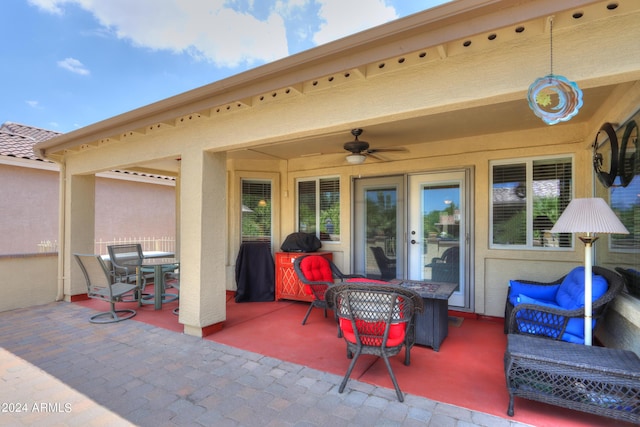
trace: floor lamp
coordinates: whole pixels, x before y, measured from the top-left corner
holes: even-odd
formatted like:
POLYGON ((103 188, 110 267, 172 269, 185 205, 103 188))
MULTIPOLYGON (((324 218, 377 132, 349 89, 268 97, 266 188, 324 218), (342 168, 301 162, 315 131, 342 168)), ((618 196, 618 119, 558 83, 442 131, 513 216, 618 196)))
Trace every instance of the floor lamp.
POLYGON ((592 245, 597 240, 596 233, 619 234, 628 234, 628 231, 604 200, 600 198, 583 198, 572 200, 564 211, 551 230, 551 233, 584 233, 584 236, 579 236, 585 246, 585 294, 585 341, 585 345, 592 345, 592 245))

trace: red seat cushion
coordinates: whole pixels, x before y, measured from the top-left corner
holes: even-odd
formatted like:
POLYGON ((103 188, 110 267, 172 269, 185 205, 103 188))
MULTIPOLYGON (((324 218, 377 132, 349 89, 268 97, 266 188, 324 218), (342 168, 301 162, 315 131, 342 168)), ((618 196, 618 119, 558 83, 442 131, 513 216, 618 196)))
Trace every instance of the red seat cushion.
MULTIPOLYGON (((329 263, 327 259, 321 256, 306 256, 300 263, 300 268, 306 280, 316 282, 322 282, 333 283, 333 274, 329 263)), ((309 286, 305 284, 304 289, 305 293, 312 295, 313 293, 309 286)))
MULTIPOLYGON (((356 326, 363 344, 370 346, 381 346, 385 327, 385 322, 371 322, 360 320, 356 320, 356 326)), ((392 347, 400 345, 405 340, 406 323, 394 323, 390 327, 387 343, 387 347, 392 347)), ((357 343, 354 331, 350 320, 343 318, 339 318, 339 324, 345 339, 353 343, 357 343)))

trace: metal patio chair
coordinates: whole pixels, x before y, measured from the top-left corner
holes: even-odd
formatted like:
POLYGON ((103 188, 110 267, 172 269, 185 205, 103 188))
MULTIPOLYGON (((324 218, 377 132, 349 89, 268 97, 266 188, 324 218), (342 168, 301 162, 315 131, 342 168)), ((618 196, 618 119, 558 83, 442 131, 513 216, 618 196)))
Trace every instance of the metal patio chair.
POLYGON ((116 302, 122 302, 123 297, 133 294, 137 289, 136 285, 122 282, 117 282, 102 259, 100 255, 90 254, 74 254, 86 279, 88 297, 105 301, 110 303, 110 310, 106 312, 101 312, 90 317, 90 323, 113 323, 128 319, 136 315, 136 311, 132 309, 122 309, 116 310, 115 305, 116 302))
MULTIPOLYGON (((111 245, 107 247, 114 276, 117 280, 129 283, 135 283, 137 279, 137 264, 142 264, 144 256, 141 244, 136 243, 126 244, 111 245)), ((144 292, 146 285, 147 279, 153 280, 154 276, 154 271, 153 267, 140 267, 140 289, 133 295, 133 301, 141 302, 141 300, 148 301, 153 299, 154 295, 144 292)), ((163 267, 163 274, 174 271, 176 267, 163 267)))

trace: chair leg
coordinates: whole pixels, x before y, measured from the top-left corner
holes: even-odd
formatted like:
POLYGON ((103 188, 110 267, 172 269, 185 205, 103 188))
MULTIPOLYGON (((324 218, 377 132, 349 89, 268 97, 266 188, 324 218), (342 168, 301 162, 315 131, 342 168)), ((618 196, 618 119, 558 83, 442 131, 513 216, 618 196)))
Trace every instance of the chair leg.
POLYGON ((404 401, 404 397, 403 394, 400 389, 394 374, 391 367, 390 362, 386 354, 383 354, 382 357, 383 358, 389 373, 394 386, 396 391, 397 396, 399 401, 402 402, 404 401))
POLYGON ((306 325, 305 324, 314 306, 314 302, 312 302, 309 307, 305 316, 302 322, 302 325, 306 325))
POLYGON ((340 385, 339 389, 339 393, 343 392, 347 382, 358 358, 361 352, 361 348, 358 348, 351 362, 347 372, 344 377, 340 385))
POLYGON ((90 323, 95 323, 99 324, 112 323, 118 322, 132 318, 136 315, 136 311, 131 309, 115 309, 115 304, 111 303, 110 311, 106 312, 102 312, 94 315, 89 318, 90 323))

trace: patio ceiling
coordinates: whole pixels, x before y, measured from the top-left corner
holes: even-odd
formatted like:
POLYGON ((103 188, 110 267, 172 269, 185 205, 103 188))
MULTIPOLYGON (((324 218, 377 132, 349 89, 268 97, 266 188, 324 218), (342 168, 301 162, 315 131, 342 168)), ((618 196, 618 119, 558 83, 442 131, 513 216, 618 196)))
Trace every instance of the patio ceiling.
MULTIPOLYGON (((550 127, 534 114, 524 97, 518 100, 419 117, 410 119, 363 126, 364 132, 358 139, 369 142, 372 149, 405 147, 407 151, 382 152, 377 156, 385 160, 400 160, 411 157, 411 144, 437 143, 453 139, 482 135, 550 127)), ((346 156, 348 153, 343 148, 344 143, 354 140, 348 127, 341 132, 317 135, 307 138, 245 149, 230 151, 227 156, 232 159, 257 160, 277 159, 286 160, 303 157, 338 154, 346 156)), ((579 112, 570 122, 560 123, 553 127, 560 127, 572 124, 589 122, 597 112, 600 106, 606 103, 609 97, 616 93, 616 85, 608 85, 583 90, 584 105, 579 112)))

